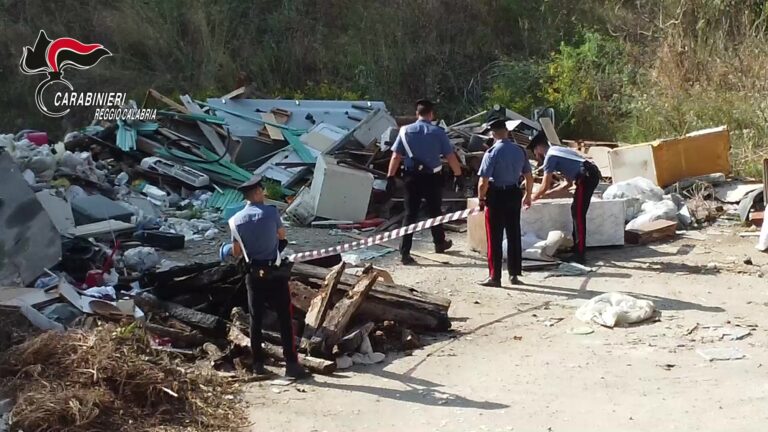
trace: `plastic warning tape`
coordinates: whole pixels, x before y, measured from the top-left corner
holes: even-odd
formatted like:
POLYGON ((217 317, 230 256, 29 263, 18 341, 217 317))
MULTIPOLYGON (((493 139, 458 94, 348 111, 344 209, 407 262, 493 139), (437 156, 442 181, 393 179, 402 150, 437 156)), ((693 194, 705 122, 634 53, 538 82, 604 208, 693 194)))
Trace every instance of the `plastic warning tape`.
POLYGON ((448 222, 464 219, 481 212, 480 207, 463 210, 418 222, 407 226, 361 240, 329 248, 325 248, 317 250, 297 253, 289 256, 288 259, 294 262, 299 262, 328 256, 365 248, 399 238, 407 234, 411 234, 417 232, 448 222))

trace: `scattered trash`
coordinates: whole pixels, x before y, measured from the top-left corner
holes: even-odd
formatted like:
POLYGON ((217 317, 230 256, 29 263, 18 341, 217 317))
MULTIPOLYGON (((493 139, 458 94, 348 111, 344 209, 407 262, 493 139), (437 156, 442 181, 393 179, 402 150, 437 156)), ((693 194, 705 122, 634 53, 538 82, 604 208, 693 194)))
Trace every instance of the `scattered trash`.
POLYGON ((667 363, 663 364, 658 364, 657 366, 665 370, 669 371, 676 367, 678 365, 667 363))
POLYGON ((142 272, 155 268, 160 264, 160 258, 154 248, 148 247, 139 247, 126 251, 123 255, 124 263, 128 268, 142 272))
POLYGON ((594 333, 594 329, 590 327, 575 327, 568 330, 568 333, 576 335, 588 335, 594 333))
POLYGON ((555 271, 544 274, 543 277, 545 279, 551 277, 574 276, 583 276, 595 271, 595 268, 587 267, 578 263, 568 262, 564 262, 559 265, 555 271))
POLYGON ((651 301, 645 300, 639 300, 625 294, 616 292, 602 294, 593 298, 577 310, 576 317, 580 320, 586 322, 594 322, 603 326, 612 328, 618 325, 623 325, 637 323, 644 321, 652 317, 655 310, 654 305, 651 301))

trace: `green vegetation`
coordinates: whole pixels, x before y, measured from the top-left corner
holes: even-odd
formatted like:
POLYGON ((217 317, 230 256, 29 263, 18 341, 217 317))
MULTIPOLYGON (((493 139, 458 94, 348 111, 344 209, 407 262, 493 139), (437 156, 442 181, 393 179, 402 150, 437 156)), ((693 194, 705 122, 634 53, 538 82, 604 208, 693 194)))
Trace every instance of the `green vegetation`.
POLYGON ((768 8, 765 0, 542 0, 536 3, 522 0, 375 0, 364 2, 349 0, 221 0, 214 2, 198 0, 117 0, 112 2, 63 0, 59 2, 0 0, 0 92, 4 114, 0 119, 0 130, 13 131, 23 128, 42 128, 59 133, 80 127, 87 119, 73 115, 64 120, 46 119, 36 111, 32 96, 39 79, 21 75, 17 68, 23 45, 31 45, 41 27, 52 37, 71 36, 86 42, 101 42, 115 54, 87 72, 66 72, 76 89, 126 91, 140 102, 149 86, 169 95, 190 92, 198 98, 225 93, 248 81, 265 97, 385 100, 395 113, 410 113, 412 100, 425 96, 440 101, 440 114, 452 121, 497 103, 528 115, 536 107, 552 106, 557 113, 559 131, 564 137, 639 142, 727 123, 733 132, 734 160, 741 173, 756 174, 768 141, 768 8))

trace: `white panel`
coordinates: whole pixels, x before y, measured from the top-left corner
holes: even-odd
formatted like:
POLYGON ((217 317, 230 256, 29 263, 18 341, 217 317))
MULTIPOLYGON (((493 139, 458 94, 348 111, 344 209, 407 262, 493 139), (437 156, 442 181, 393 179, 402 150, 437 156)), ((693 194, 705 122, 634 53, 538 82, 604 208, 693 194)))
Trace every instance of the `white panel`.
POLYGON ((657 184, 657 178, 653 155, 652 146, 648 144, 623 147, 619 147, 608 152, 613 183, 629 180, 636 177, 643 177, 657 184))

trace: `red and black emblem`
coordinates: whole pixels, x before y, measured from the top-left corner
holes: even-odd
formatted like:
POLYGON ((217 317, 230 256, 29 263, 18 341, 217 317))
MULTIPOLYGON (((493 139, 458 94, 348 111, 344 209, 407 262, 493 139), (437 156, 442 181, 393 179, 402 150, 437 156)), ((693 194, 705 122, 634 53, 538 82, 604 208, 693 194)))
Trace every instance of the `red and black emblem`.
POLYGON ((25 47, 19 66, 22 72, 29 75, 47 73, 48 77, 38 85, 35 94, 36 105, 44 114, 54 117, 64 116, 69 110, 61 112, 52 112, 47 109, 42 98, 45 88, 56 82, 66 85, 72 91, 72 85, 63 78, 63 70, 69 67, 80 69, 87 69, 95 65, 103 58, 112 55, 102 44, 84 44, 73 38, 59 38, 55 40, 50 40, 42 29, 33 47, 25 47))

